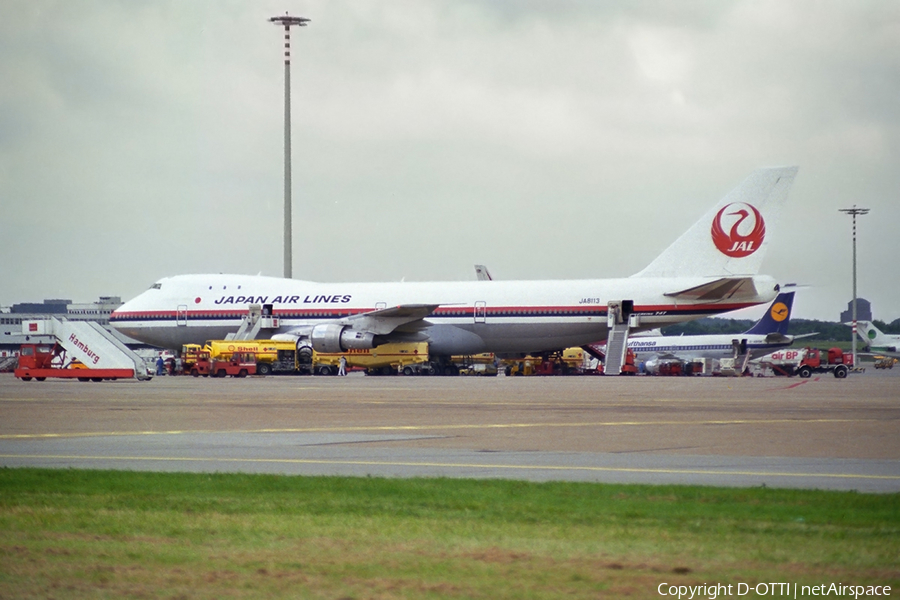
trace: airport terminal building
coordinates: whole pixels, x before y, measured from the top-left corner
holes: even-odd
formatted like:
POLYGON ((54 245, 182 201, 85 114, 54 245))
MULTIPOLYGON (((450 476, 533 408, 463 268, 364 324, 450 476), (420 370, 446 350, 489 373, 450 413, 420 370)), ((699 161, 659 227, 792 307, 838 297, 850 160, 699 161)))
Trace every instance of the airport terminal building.
POLYGON ((54 343, 52 336, 27 335, 23 333, 22 322, 53 317, 75 321, 95 321, 108 330, 118 339, 131 347, 140 347, 144 344, 125 336, 109 326, 110 316, 113 311, 123 304, 120 296, 102 296, 94 303, 73 303, 71 299, 46 299, 41 303, 23 303, 15 304, 8 308, 0 308, 0 357, 16 354, 21 345, 27 343, 54 343))

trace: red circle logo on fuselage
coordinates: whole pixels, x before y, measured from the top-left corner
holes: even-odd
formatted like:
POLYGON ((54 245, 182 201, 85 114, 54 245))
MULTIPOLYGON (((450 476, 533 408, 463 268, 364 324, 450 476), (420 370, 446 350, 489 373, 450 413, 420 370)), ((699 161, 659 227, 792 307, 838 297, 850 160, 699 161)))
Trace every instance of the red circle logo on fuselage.
POLYGON ((712 239, 718 250, 729 257, 740 258, 753 254, 762 244, 765 237, 765 224, 761 214, 755 207, 749 204, 739 202, 727 205, 720 210, 713 219, 711 230, 712 239))

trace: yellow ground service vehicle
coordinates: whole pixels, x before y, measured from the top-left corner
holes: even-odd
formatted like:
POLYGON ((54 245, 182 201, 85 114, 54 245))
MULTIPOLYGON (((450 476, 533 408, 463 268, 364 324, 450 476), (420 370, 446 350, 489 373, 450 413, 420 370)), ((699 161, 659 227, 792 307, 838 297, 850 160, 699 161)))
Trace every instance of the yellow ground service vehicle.
POLYGON ((181 373, 189 373, 191 370, 197 363, 200 353, 203 352, 203 347, 198 344, 186 344, 182 346, 181 358, 182 360, 182 366, 181 373))
POLYGON ((483 353, 478 355, 466 356, 452 356, 451 361, 458 369, 459 375, 476 376, 496 376, 498 372, 496 357, 493 353, 483 353))
MULTIPOLYGON (((278 341, 258 339, 254 340, 208 340, 203 348, 212 360, 227 360, 235 353, 253 353, 256 357, 256 373, 260 375, 267 375, 273 373, 296 373, 299 368, 299 359, 296 345, 290 341, 278 341)), ((189 347, 185 345, 185 355, 189 347)))
POLYGON ((881 357, 876 360, 875 365, 874 365, 876 369, 892 369, 897 360, 892 357, 881 357))
POLYGON ((506 376, 510 376, 533 375, 535 372, 535 364, 540 364, 542 360, 540 357, 534 357, 530 355, 519 359, 507 359, 503 361, 505 367, 504 371, 506 376))
POLYGON ((584 368, 585 364, 585 351, 580 347, 571 347, 564 350, 559 359, 568 366, 570 370, 579 370, 584 368))
POLYGON ((585 351, 579 347, 570 347, 558 353, 553 353, 546 356, 533 356, 529 355, 523 358, 508 360, 503 361, 505 366, 505 372, 506 376, 531 375, 542 375, 540 376, 585 374, 593 371, 586 369, 585 351))
POLYGON ((412 374, 416 365, 420 365, 429 361, 428 344, 424 342, 398 343, 384 344, 371 349, 353 349, 346 353, 313 353, 313 373, 320 375, 330 375, 337 374, 341 357, 345 357, 347 361, 347 368, 364 368, 367 374, 374 375, 397 374, 397 373, 412 374))

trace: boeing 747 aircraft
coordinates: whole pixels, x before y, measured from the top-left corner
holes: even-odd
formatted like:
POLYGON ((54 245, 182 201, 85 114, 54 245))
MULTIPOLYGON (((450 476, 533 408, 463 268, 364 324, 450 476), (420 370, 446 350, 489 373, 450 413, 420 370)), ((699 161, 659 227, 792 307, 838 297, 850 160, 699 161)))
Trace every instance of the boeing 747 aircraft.
POLYGON ((539 353, 588 344, 606 338, 610 319, 626 319, 636 331, 713 315, 771 301, 780 290, 773 278, 757 274, 775 222, 795 177, 797 167, 758 169, 724 198, 642 271, 628 278, 583 280, 361 283, 321 283, 261 276, 233 275, 183 275, 162 279, 114 312, 110 323, 127 336, 155 345, 179 350, 183 344, 223 338, 237 330, 250 305, 262 305, 278 326, 265 332, 266 337, 294 340, 322 352, 342 352, 352 349, 368 349, 387 342, 426 341, 435 356, 494 352, 500 354, 539 353))

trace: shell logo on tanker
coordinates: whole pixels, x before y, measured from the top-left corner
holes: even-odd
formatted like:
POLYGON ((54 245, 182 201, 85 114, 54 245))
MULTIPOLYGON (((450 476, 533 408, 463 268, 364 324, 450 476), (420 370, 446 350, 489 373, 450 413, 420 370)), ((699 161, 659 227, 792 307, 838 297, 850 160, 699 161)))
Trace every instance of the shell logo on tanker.
POLYGON ((730 257, 741 258, 753 254, 762 244, 765 237, 765 224, 761 214, 754 206, 740 202, 728 204, 717 212, 713 220, 711 228, 711 234, 713 242, 720 252, 730 257), (730 229, 726 230, 730 223, 730 229))
POLYGON ((787 318, 789 311, 786 305, 781 302, 777 302, 771 307, 770 311, 770 315, 773 320, 780 322, 787 318))
POLYGON ((278 347, 263 344, 241 345, 229 344, 226 349, 229 353, 238 352, 276 352, 278 347))

